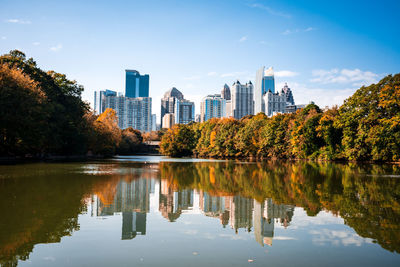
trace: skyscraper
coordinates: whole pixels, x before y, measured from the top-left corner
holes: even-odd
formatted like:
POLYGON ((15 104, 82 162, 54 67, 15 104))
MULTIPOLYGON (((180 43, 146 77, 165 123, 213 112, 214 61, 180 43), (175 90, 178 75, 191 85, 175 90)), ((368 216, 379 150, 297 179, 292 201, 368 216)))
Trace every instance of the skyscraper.
POLYGON ((130 127, 144 132, 148 132, 152 130, 152 117, 151 113, 152 99, 149 97, 141 97, 135 98, 125 97, 121 95, 117 96, 116 92, 109 90, 105 91, 99 91, 100 100, 99 101, 100 105, 98 108, 100 113, 104 112, 108 108, 114 109, 118 118, 118 126, 123 129, 130 127))
POLYGON ((226 83, 223 87, 223 89, 221 91, 221 97, 226 100, 231 100, 231 92, 229 87, 226 83))
POLYGON ((288 105, 295 105, 295 104, 292 92, 290 88, 288 86, 286 82, 285 85, 281 90, 281 92, 285 93, 286 97, 286 101, 288 105))
POLYGON ((174 114, 175 121, 173 122, 176 124, 186 124, 191 122, 195 120, 195 110, 194 103, 184 99, 183 95, 177 88, 173 87, 165 93, 161 101, 161 127, 164 128, 164 119, 163 119, 166 114, 174 114))
POLYGON ((257 114, 260 112, 265 112, 265 107, 263 102, 263 98, 265 94, 269 91, 270 91, 275 94, 275 89, 274 72, 272 67, 271 67, 266 70, 264 66, 263 65, 256 73, 256 77, 254 93, 254 102, 255 104, 254 109, 254 113, 257 114))
POLYGON ((175 103, 175 108, 174 112, 175 118, 175 124, 187 124, 195 121, 195 107, 194 102, 189 101, 184 99, 177 99, 175 103))
POLYGON ((237 80, 231 87, 231 111, 226 112, 234 117, 234 118, 239 119, 247 115, 252 115, 254 114, 253 85, 250 81, 243 85, 237 80))
POLYGON ((176 99, 183 100, 183 95, 179 90, 174 87, 172 88, 166 92, 161 100, 161 127, 163 127, 163 119, 164 115, 170 113, 174 113, 176 99))
MULTIPOLYGON (((226 117, 226 99, 222 98, 220 94, 217 94, 213 95, 209 95, 203 98, 200 109, 201 109, 201 119, 200 117, 201 122, 207 121, 208 120, 212 118, 219 118, 226 117)), ((230 98, 230 93, 229 96, 230 98)))
POLYGON ((141 75, 138 71, 134 70, 126 70, 126 85, 125 96, 128 97, 149 97, 149 74, 141 75))
POLYGON ((274 76, 274 72, 272 67, 271 67, 267 69, 264 74, 262 86, 263 92, 264 95, 269 90, 271 90, 272 93, 275 93, 275 85, 274 76))
POLYGON ((275 112, 276 113, 285 113, 286 111, 286 104, 287 106, 286 98, 286 94, 285 94, 282 89, 281 92, 277 93, 272 93, 269 89, 268 92, 264 95, 263 100, 263 102, 265 106, 265 110, 264 111, 267 116, 273 116, 275 112))
MULTIPOLYGON (((104 112, 106 108, 107 100, 109 101, 111 100, 106 98, 106 97, 113 96, 117 96, 117 92, 116 91, 108 90, 108 89, 104 91, 95 91, 94 94, 94 109, 95 113, 100 114, 104 112)), ((113 103, 108 102, 108 106, 113 105, 113 103)), ((115 109, 115 104, 114 107, 115 109)))

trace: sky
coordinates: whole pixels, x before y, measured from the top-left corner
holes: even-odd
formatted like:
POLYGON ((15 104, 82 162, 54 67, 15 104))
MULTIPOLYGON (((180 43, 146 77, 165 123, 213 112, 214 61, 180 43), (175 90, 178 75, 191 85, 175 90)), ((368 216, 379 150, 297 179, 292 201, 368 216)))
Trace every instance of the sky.
POLYGON ((274 67, 275 73, 276 91, 287 82, 293 93, 296 104, 306 104, 313 101, 322 107, 341 104, 361 86, 377 82, 386 75, 400 73, 400 1, 381 0, 377 1, 337 1, 300 0, 292 1, 256 0, 173 1, 168 0, 124 1, 94 1, 0 0, 0 55, 15 49, 21 50, 29 57, 33 57, 40 68, 66 74, 69 79, 75 80, 85 88, 81 98, 93 104, 93 91, 109 89, 125 93, 125 69, 136 69, 142 74, 150 74, 150 95, 153 99, 153 111, 160 121, 160 100, 165 91, 173 87, 178 88, 186 98, 195 102, 196 113, 200 113, 200 101, 205 95, 219 93, 226 82, 229 86, 238 79, 242 83, 254 81, 256 72, 261 66, 274 67))

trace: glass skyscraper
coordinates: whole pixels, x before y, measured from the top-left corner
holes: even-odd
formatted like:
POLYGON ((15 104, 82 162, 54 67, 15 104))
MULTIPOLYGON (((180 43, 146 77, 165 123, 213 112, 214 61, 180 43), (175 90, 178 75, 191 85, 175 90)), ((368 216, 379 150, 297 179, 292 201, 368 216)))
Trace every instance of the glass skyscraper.
POLYGON ((265 74, 262 81, 262 91, 263 95, 269 91, 269 90, 273 93, 275 93, 275 87, 274 76, 274 72, 272 66, 265 71, 265 74))
POLYGON ((266 93, 270 91, 275 94, 275 89, 274 72, 272 67, 271 67, 266 70, 265 71, 265 67, 262 67, 257 71, 256 76, 255 86, 254 93, 254 111, 256 115, 260 112, 265 112, 265 103, 263 103, 263 98, 266 93))
POLYGON ((204 98, 203 99, 201 103, 200 109, 201 111, 201 119, 200 117, 201 122, 207 121, 208 120, 212 118, 219 118, 226 117, 226 99, 222 98, 220 94, 217 94, 213 95, 209 95, 204 98))
POLYGON ((141 75, 138 71, 134 70, 126 70, 126 87, 125 96, 128 97, 134 97, 132 98, 141 97, 149 97, 149 74, 141 75))

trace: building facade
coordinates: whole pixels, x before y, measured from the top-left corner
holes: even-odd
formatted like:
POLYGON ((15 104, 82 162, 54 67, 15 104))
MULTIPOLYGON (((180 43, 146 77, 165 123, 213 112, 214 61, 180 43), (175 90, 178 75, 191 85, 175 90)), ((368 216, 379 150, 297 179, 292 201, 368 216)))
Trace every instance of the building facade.
POLYGON ((242 85, 238 80, 231 87, 231 109, 230 113, 234 118, 239 119, 247 115, 254 115, 254 91, 253 85, 250 80, 248 83, 242 85))
POLYGON ((284 86, 281 90, 281 92, 285 93, 286 97, 287 106, 288 105, 295 105, 294 98, 291 90, 288 86, 286 82, 284 86))
POLYGON ((164 115, 162 122, 163 128, 167 128, 168 129, 172 127, 175 123, 175 117, 173 113, 168 113, 164 115))
POLYGON ((161 127, 164 128, 163 123, 163 119, 164 115, 170 113, 174 113, 175 111, 175 103, 178 98, 178 100, 182 100, 184 99, 183 94, 176 88, 174 87, 172 88, 166 92, 161 100, 161 127))
POLYGON ((265 94, 269 91, 270 91, 275 94, 275 89, 274 72, 272 67, 271 67, 266 70, 264 66, 263 66, 256 72, 256 76, 254 94, 254 114, 259 114, 257 113, 262 112, 266 113, 265 110, 265 104, 263 101, 265 94))
POLYGON ((152 130, 152 116, 151 112, 152 100, 150 97, 143 97, 133 98, 121 96, 117 96, 116 92, 111 91, 112 93, 109 92, 108 94, 104 91, 100 91, 99 94, 101 98, 99 109, 99 114, 103 113, 107 108, 111 108, 115 111, 118 118, 118 125, 121 129, 125 129, 129 127, 139 130, 143 132, 148 132, 152 130))
POLYGON ((149 74, 141 75, 138 71, 134 70, 126 70, 126 79, 125 96, 128 97, 134 98, 141 97, 149 97, 149 74))
POLYGON ((269 90, 264 96, 265 109, 265 114, 270 117, 277 113, 285 113, 286 111, 286 94, 282 91, 278 93, 274 93, 269 90))
POLYGON ((189 101, 184 99, 177 99, 175 103, 175 108, 174 112, 175 118, 175 124, 187 124, 195 121, 195 107, 194 102, 189 101))
POLYGON ((201 122, 207 121, 208 120, 212 118, 219 118, 226 117, 226 99, 222 98, 220 94, 216 94, 214 95, 209 95, 204 98, 201 102, 200 111, 201 109, 201 116, 200 118, 201 122))
POLYGON ((227 100, 231 100, 231 92, 229 87, 226 83, 223 87, 223 89, 221 91, 221 97, 226 100, 229 101, 227 100))
MULTIPOLYGON (((100 114, 104 112, 106 108, 105 107, 107 99, 106 97, 113 96, 117 96, 117 92, 116 91, 108 90, 109 89, 102 91, 95 91, 94 94, 94 110, 96 114, 100 114)), ((110 101, 109 98, 108 101, 110 101)))

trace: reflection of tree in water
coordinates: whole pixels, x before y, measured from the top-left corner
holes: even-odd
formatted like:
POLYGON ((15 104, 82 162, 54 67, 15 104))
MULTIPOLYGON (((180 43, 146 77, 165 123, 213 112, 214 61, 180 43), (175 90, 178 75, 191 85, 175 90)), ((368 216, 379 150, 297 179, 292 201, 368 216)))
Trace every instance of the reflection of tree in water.
POLYGON ((78 215, 85 210, 85 206, 83 202, 83 196, 90 192, 90 185, 93 179, 86 177, 69 175, 67 174, 56 174, 48 176, 44 175, 39 175, 35 177, 4 179, 0 181, 0 206, 2 213, 0 220, 0 265, 17 265, 18 260, 26 260, 33 249, 34 245, 40 243, 50 243, 59 242, 63 236, 71 235, 73 231, 79 230, 78 215))
MULTIPOLYGON (((400 182, 397 178, 400 172, 399 167, 394 165, 366 165, 300 162, 292 163, 279 161, 279 162, 248 164, 237 164, 233 162, 169 163, 160 162, 161 177, 167 180, 169 184, 174 185, 176 189, 194 189, 205 192, 213 196, 239 196, 245 198, 253 198, 259 203, 263 203, 268 198, 272 198, 276 204, 282 204, 299 206, 304 208, 309 216, 315 216, 322 210, 327 210, 344 218, 346 224, 353 228, 360 236, 371 238, 385 249, 400 253, 400 182)), ((232 224, 241 227, 247 223, 245 219, 241 219, 239 215, 232 224)), ((288 217, 279 218, 284 225, 290 222, 292 211, 288 211, 288 217)), ((246 207, 250 208, 251 204, 242 203, 239 214, 246 214, 246 207)), ((206 212, 204 214, 215 217, 223 215, 224 210, 219 210, 215 214, 206 212)), ((230 210, 230 218, 232 220, 232 211, 230 210)))
POLYGON ((85 200, 94 192, 99 193, 100 197, 105 200, 106 205, 110 204, 117 191, 117 185, 120 180, 129 181, 139 177, 156 176, 154 172, 144 172, 142 167, 140 173, 134 174, 131 170, 122 168, 123 173, 114 173, 115 170, 121 170, 121 165, 104 166, 100 164, 94 166, 69 164, 34 164, 28 165, 9 166, 5 169, 1 169, 2 176, 7 178, 0 178, 0 207, 2 211, 0 218, 0 266, 16 266, 19 260, 26 260, 36 244, 41 243, 51 243, 60 242, 62 237, 71 235, 74 231, 79 230, 78 215, 86 211, 85 200))

